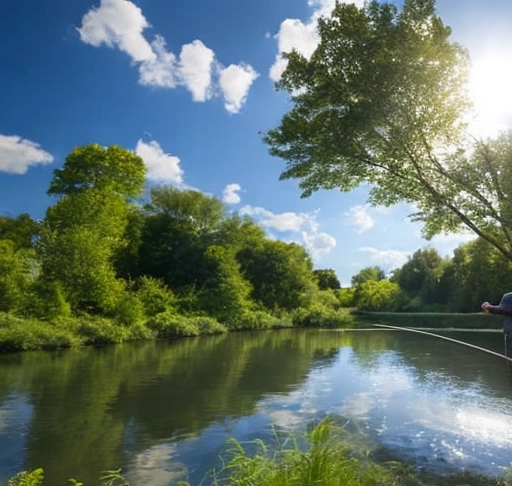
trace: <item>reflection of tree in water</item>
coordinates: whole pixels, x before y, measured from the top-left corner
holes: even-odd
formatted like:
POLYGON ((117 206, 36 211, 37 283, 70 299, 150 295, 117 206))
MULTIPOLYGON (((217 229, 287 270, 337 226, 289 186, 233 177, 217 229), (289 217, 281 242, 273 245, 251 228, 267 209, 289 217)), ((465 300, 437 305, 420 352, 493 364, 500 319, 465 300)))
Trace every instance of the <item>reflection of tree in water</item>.
POLYGON ((91 348, 57 353, 29 353, 22 355, 20 364, 0 368, 0 379, 6 396, 14 390, 24 391, 30 398, 33 410, 25 449, 27 453, 24 468, 44 467, 48 484, 64 483, 68 476, 74 476, 90 484, 97 482, 97 471, 117 468, 126 463, 125 449, 130 448, 133 454, 177 434, 196 435, 215 421, 254 413, 257 403, 265 394, 285 392, 305 379, 313 361, 320 363, 333 357, 343 339, 342 335, 286 330, 277 332, 242 333, 169 342, 149 342, 95 349, 91 348), (130 444, 131 434, 136 434, 137 442, 130 444))

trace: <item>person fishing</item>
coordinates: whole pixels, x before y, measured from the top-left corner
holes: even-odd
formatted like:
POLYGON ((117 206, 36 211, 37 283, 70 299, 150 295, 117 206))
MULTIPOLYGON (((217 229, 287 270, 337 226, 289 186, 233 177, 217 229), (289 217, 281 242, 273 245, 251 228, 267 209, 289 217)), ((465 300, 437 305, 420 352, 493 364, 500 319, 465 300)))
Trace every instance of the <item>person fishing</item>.
POLYGON ((482 311, 504 316, 503 325, 504 338, 505 354, 508 358, 512 358, 512 292, 508 292, 503 295, 499 304, 500 305, 493 305, 488 302, 483 302, 481 305, 482 311))

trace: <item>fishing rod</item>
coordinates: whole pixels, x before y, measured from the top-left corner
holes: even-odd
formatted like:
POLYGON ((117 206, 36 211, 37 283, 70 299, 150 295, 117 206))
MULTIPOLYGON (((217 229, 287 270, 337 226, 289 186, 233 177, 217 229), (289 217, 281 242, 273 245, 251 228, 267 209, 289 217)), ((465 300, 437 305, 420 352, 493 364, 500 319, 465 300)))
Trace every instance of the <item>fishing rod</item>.
POLYGON ((498 357, 506 359, 507 361, 512 362, 512 358, 507 357, 506 355, 502 354, 468 343, 444 336, 433 333, 412 328, 385 325, 383 324, 374 324, 374 326, 396 330, 400 330, 418 333, 434 337, 440 339, 453 342, 457 344, 469 347, 498 357))

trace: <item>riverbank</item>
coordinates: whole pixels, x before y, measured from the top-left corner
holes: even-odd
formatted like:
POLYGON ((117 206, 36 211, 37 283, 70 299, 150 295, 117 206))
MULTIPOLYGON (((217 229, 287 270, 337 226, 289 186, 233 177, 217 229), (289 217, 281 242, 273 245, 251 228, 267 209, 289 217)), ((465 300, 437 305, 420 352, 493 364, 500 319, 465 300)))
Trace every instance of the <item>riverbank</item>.
POLYGON ((301 308, 293 312, 282 312, 278 315, 255 311, 234 317, 226 324, 207 316, 184 316, 164 312, 152 318, 128 324, 109 318, 84 314, 76 317, 66 317, 48 321, 19 317, 6 313, 0 313, 0 353, 5 353, 36 350, 51 350, 96 345, 120 344, 125 342, 188 337, 219 334, 236 331, 281 329, 286 328, 339 328, 352 326, 355 320, 349 309, 329 309, 329 312, 318 312, 314 308, 309 310, 301 308))
POLYGON ((377 312, 356 311, 352 312, 359 322, 367 324, 388 324, 399 327, 406 327, 436 329, 469 329, 482 330, 501 329, 502 317, 481 312, 475 313, 450 313, 416 312, 377 312))

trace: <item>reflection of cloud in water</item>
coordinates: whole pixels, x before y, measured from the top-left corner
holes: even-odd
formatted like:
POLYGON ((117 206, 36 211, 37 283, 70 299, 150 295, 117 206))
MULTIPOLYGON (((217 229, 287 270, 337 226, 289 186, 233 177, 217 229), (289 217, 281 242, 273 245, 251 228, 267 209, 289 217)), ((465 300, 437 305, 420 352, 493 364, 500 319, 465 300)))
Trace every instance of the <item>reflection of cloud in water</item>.
POLYGON ((303 420, 300 415, 292 411, 288 410, 277 410, 275 411, 269 411, 268 415, 272 423, 277 426, 287 429, 294 428, 299 425, 303 425, 303 420))
POLYGON ((377 358, 371 370, 361 370, 348 355, 341 355, 331 367, 312 370, 303 387, 287 395, 269 396, 260 403, 260 410, 266 413, 272 423, 283 428, 298 428, 329 414, 337 414, 358 424, 385 447, 396 451, 405 458, 409 457, 425 467, 445 470, 466 469, 495 475, 510 464, 510 455, 506 452, 512 450, 512 403, 508 400, 500 401, 487 395, 487 390, 480 384, 460 385, 451 377, 436 371, 420 377, 415 368, 404 364, 397 355, 387 354, 377 358))
POLYGON ((135 456, 126 475, 131 484, 150 484, 154 486, 164 486, 172 484, 181 479, 185 479, 187 474, 187 468, 181 463, 175 460, 177 445, 172 444, 162 444, 156 445, 135 456))

